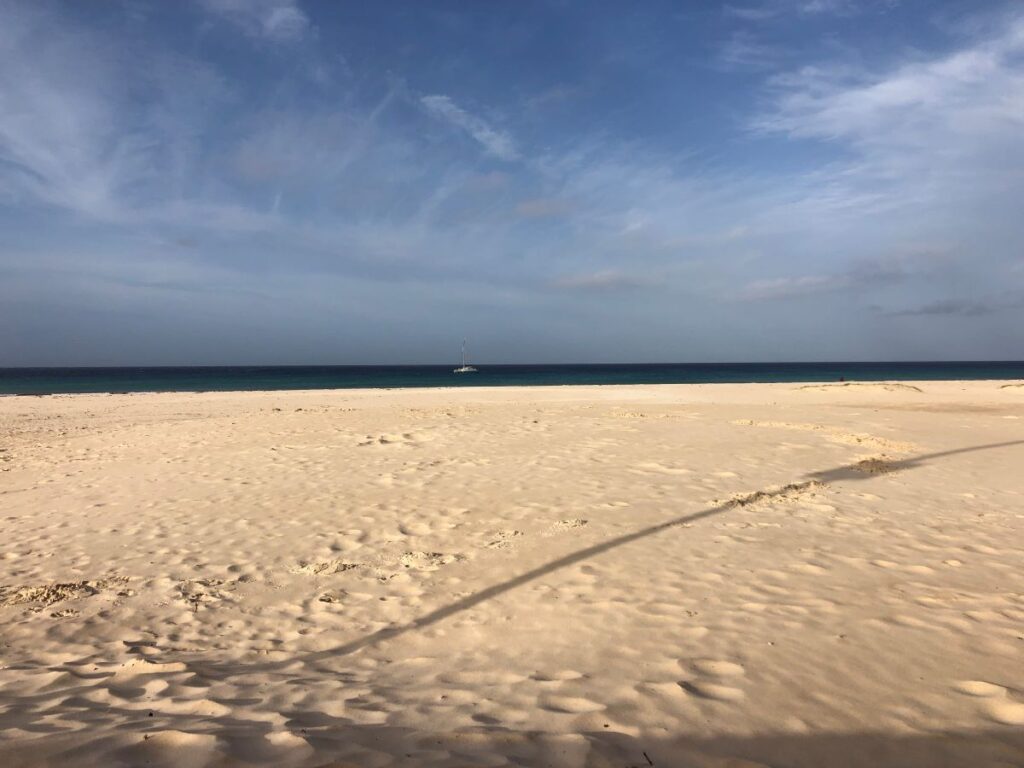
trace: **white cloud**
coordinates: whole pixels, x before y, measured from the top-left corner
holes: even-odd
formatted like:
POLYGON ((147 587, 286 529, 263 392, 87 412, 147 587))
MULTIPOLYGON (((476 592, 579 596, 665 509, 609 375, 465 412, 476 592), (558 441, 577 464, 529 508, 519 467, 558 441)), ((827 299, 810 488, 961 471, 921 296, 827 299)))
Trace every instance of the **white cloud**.
POLYGON ((888 312, 892 316, 939 316, 972 317, 990 314, 1004 308, 1005 304, 975 300, 953 299, 940 299, 915 308, 888 312))
POLYGON ((212 105, 228 100, 230 92, 220 75, 202 64, 164 52, 144 51, 127 46, 112 50, 101 37, 63 23, 60 19, 32 6, 15 6, 0 27, 0 195, 13 202, 42 202, 94 220, 122 221, 135 217, 140 209, 176 199, 194 169, 196 147, 212 105))
POLYGON ((121 186, 143 182, 148 175, 147 142, 132 131, 121 131, 114 116, 96 96, 98 91, 107 102, 121 97, 120 89, 107 78, 117 68, 117 60, 95 48, 88 37, 72 32, 53 36, 46 15, 22 7, 10 9, 0 30, 0 169, 0 190, 11 200, 35 199, 99 216, 109 216, 116 206, 114 199, 121 186))
POLYGON ((911 278, 921 278, 933 275, 949 265, 952 258, 948 250, 940 247, 925 247, 907 252, 892 253, 884 258, 874 258, 861 261, 844 270, 831 274, 817 274, 761 279, 749 282, 735 294, 735 298, 742 301, 758 301, 787 299, 818 294, 826 294, 841 291, 862 291, 896 283, 911 278))
MULTIPOLYGON (((113 46, 102 30, 76 29, 58 17, 33 28, 16 20, 0 29, 0 194, 26 202, 41 201, 124 232, 195 236, 198 246, 167 253, 167 260, 215 262, 214 279, 223 285, 255 263, 276 276, 296 273, 399 284, 471 281, 481 291, 461 291, 484 304, 497 295, 528 308, 533 299, 595 305, 590 297, 651 287, 637 307, 675 317, 683 293, 690 308, 725 297, 756 302, 838 294, 893 307, 956 311, 936 301, 959 292, 939 279, 918 291, 919 270, 890 292, 900 270, 849 267, 909 241, 956 242, 939 230, 973 227, 981 215, 963 205, 1012 176, 1013 164, 995 160, 1022 157, 1014 88, 1019 68, 1019 45, 1007 32, 947 56, 922 58, 881 73, 832 67, 807 68, 771 82, 772 108, 757 121, 759 152, 781 141, 821 141, 841 150, 827 163, 742 166, 607 133, 574 136, 570 148, 521 147, 497 124, 469 113, 444 94, 421 97, 400 86, 371 104, 366 90, 357 98, 339 87, 333 103, 232 104, 229 88, 207 69, 125 41, 113 46), (473 152, 429 136, 431 120, 472 141, 473 152), (519 161, 481 177, 476 145, 489 156, 519 161), (911 204, 922 206, 908 215, 892 210, 911 204)), ((992 237, 963 235, 964 249, 990 266, 992 237)), ((141 275, 132 284, 178 286, 182 281, 141 275)), ((125 260, 147 258, 126 247, 125 260)))
POLYGON ((773 108, 754 123, 761 132, 832 143, 853 151, 854 159, 831 169, 832 192, 846 200, 877 203, 879 193, 893 206, 978 199, 997 191, 1023 191, 1020 177, 1006 158, 1024 156, 1024 17, 1012 18, 1001 35, 976 41, 954 52, 929 59, 919 59, 880 74, 846 67, 808 67, 773 80, 775 99, 773 108))
POLYGON ((311 28, 309 18, 300 8, 295 0, 198 0, 201 6, 208 12, 234 25, 249 36, 280 43, 295 42, 301 40, 311 28))
POLYGON ((763 0, 759 3, 739 5, 727 4, 724 8, 725 14, 745 21, 763 21, 787 15, 795 14, 813 16, 830 14, 835 15, 849 15, 875 8, 885 9, 898 4, 898 0, 763 0))
POLYGON ((723 9, 725 14, 746 21, 760 21, 772 18, 778 14, 778 8, 767 5, 755 6, 739 6, 726 4, 723 9))
POLYGON ((768 45, 759 41, 747 29, 739 29, 732 33, 721 47, 718 54, 718 61, 725 69, 765 69, 777 67, 786 50, 778 46, 768 45))
POLYGON ((762 120, 760 127, 800 137, 848 140, 860 146, 887 146, 912 134, 915 138, 938 129, 962 135, 988 131, 1000 131, 1024 120, 1024 109, 1019 97, 1024 86, 1024 74, 1008 58, 1024 49, 1024 36, 1014 30, 1004 38, 957 52, 944 58, 906 65, 881 77, 858 76, 863 82, 848 82, 859 75, 810 67, 776 81, 783 91, 776 110, 762 120))
POLYGON ((519 157, 513 141, 509 135, 494 128, 481 118, 464 110, 454 103, 451 98, 445 95, 428 95, 420 99, 421 104, 434 116, 445 121, 468 134, 483 147, 486 152, 500 159, 510 161, 519 157))
POLYGON ((811 14, 834 13, 849 13, 857 9, 857 3, 852 0, 802 0, 796 4, 797 10, 802 13, 811 14))
POLYGON ((844 276, 805 275, 807 276, 787 277, 759 280, 751 282, 738 292, 737 298, 744 301, 751 301, 785 299, 814 294, 836 291, 849 285, 849 278, 844 276))

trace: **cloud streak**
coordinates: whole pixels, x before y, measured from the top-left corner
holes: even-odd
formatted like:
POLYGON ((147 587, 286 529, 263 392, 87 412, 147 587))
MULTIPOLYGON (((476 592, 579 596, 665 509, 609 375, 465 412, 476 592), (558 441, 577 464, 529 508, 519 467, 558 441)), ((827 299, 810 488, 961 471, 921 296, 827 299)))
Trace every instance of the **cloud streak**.
POLYGON ((312 30, 309 18, 294 0, 196 0, 202 9, 213 16, 232 25, 250 37, 277 43, 298 43, 312 30))
POLYGON ((148 52, 129 46, 112 52, 98 35, 61 26, 54 16, 41 9, 18 5, 6 18, 0 36, 0 195, 17 203, 37 202, 73 212, 90 220, 119 222, 177 197, 180 184, 194 173, 195 143, 206 127, 207 112, 231 99, 225 81, 214 69, 167 52, 148 52), (127 61, 145 66, 128 68, 127 61), (126 79, 126 69, 135 73, 126 79))
POLYGON ((469 136, 475 141, 489 154, 501 160, 512 161, 519 158, 519 154, 511 137, 506 133, 494 128, 483 119, 466 111, 457 105, 448 95, 426 95, 419 100, 431 115, 445 122, 469 136))
POLYGON ((949 298, 932 301, 913 308, 889 311, 885 314, 894 317, 931 317, 938 316, 971 318, 995 314, 1008 310, 1024 308, 1024 294, 1020 295, 1005 295, 980 299, 949 298))
POLYGON ((726 16, 750 22, 761 22, 793 14, 809 16, 824 15, 849 15, 865 10, 865 5, 882 8, 893 7, 899 0, 869 0, 865 3, 858 4, 855 0, 762 0, 762 2, 739 5, 733 4, 726 4, 723 9, 726 16))
POLYGON ((810 66, 773 78, 774 107, 755 121, 754 128, 763 133, 781 135, 795 141, 808 140, 844 146, 854 153, 854 159, 837 167, 832 174, 833 191, 858 207, 897 207, 980 197, 996 192, 1021 191, 1021 177, 1005 165, 1005 158, 1024 155, 1024 68, 1020 65, 1024 47, 1024 16, 1011 17, 999 35, 977 39, 949 54, 903 64, 881 74, 850 66, 810 66))
POLYGON ((647 281, 636 276, 627 274, 618 270, 606 269, 591 272, 587 272, 563 276, 552 281, 551 285, 558 289, 575 292, 596 293, 607 293, 629 291, 643 287, 647 285, 647 281))

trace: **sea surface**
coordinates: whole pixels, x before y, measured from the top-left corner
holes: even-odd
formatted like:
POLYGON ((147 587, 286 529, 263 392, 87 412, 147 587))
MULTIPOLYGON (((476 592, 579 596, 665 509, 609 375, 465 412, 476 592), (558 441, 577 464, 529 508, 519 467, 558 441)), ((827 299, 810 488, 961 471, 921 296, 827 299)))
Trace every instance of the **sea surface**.
POLYGON ((937 380, 1024 379, 1024 362, 901 362, 673 364, 478 365, 478 373, 453 374, 456 364, 420 366, 280 366, 85 368, 0 368, 0 394, 27 394, 218 391, 372 388, 703 383, 869 381, 890 380, 937 380))

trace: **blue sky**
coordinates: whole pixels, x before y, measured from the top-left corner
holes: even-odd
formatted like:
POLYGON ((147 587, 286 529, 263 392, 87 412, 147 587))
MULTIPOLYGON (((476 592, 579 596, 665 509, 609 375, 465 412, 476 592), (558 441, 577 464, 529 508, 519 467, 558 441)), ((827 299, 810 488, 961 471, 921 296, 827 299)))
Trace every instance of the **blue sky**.
POLYGON ((722 361, 1024 358, 1024 5, 1018 2, 894 0, 734 0, 730 2, 313 2, 309 0, 205 0, 69 3, 0 0, 0 365, 424 363, 456 360, 465 335, 480 362, 722 361))

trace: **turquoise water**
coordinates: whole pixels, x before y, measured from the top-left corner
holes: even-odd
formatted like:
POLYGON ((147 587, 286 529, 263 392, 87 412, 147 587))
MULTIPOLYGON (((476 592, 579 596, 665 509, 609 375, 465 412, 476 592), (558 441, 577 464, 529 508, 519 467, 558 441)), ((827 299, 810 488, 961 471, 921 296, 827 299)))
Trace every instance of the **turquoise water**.
POLYGON ((85 368, 0 368, 0 394, 33 394, 110 392, 212 391, 424 387, 579 385, 584 384, 640 384, 828 381, 1024 379, 1024 361, 1002 362, 899 362, 708 364, 516 365, 480 365, 477 374, 453 374, 454 365, 436 366, 304 366, 85 368))

